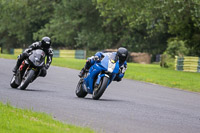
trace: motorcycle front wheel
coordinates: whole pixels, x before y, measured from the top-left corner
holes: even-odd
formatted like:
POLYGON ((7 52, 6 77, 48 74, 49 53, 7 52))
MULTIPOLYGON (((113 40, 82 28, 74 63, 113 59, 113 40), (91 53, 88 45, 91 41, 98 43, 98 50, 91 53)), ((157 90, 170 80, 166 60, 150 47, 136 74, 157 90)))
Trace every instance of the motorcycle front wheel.
POLYGON ((24 79, 22 79, 22 81, 19 87, 19 89, 24 90, 26 89, 29 84, 32 80, 34 76, 35 72, 35 71, 31 69, 31 70, 28 71, 28 74, 25 74, 24 79))
POLYGON ((98 100, 103 94, 106 89, 109 79, 108 77, 103 77, 103 79, 101 79, 100 84, 96 87, 94 89, 92 97, 94 100, 98 100))

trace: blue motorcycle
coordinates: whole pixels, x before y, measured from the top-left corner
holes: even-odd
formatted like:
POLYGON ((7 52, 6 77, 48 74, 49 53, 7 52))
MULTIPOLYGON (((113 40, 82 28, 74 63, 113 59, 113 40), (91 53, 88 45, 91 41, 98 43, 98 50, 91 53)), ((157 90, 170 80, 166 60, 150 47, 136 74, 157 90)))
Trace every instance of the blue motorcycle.
POLYGON ((119 71, 119 65, 118 56, 115 56, 117 55, 113 53, 111 54, 105 54, 103 59, 100 61, 95 61, 94 66, 93 64, 90 68, 79 81, 75 91, 77 96, 81 98, 83 98, 88 94, 92 94, 92 98, 95 100, 97 100, 101 97, 108 86, 114 79, 119 71))

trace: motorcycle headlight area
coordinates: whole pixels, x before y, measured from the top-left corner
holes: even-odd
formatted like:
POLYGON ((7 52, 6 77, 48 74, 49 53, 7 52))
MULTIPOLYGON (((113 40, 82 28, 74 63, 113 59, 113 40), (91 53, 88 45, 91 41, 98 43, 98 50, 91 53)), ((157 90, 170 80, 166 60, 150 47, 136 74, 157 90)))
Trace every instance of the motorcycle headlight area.
POLYGON ((37 66, 39 66, 41 63, 39 59, 37 58, 35 58, 35 63, 33 63, 37 66))
POLYGON ((112 62, 114 61, 109 60, 108 65, 108 70, 107 71, 111 73, 114 71, 116 63, 112 62))

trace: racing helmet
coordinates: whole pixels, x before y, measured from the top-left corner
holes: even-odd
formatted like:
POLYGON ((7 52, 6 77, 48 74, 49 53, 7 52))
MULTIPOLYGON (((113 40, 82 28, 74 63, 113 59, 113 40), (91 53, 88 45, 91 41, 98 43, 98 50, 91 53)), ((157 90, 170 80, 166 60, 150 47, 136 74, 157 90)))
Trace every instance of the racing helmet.
POLYGON ((50 48, 51 44, 51 39, 48 37, 43 37, 41 43, 41 47, 45 49, 46 49, 50 48))
POLYGON ((117 54, 119 58, 119 63, 122 64, 127 60, 128 54, 128 50, 126 48, 122 47, 120 47, 119 49, 118 47, 117 54))

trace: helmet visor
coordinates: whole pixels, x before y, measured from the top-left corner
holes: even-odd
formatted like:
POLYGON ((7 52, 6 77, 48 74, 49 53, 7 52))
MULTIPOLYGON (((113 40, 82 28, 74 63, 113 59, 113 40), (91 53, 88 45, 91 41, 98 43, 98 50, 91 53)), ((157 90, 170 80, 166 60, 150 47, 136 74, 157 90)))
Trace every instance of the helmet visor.
POLYGON ((50 48, 50 44, 52 44, 48 41, 44 42, 43 41, 42 47, 45 48, 50 48))
POLYGON ((128 56, 119 56, 119 59, 120 63, 124 63, 126 61, 127 57, 128 56))
POLYGON ((50 45, 50 41, 48 41, 44 42, 48 45, 50 45))

